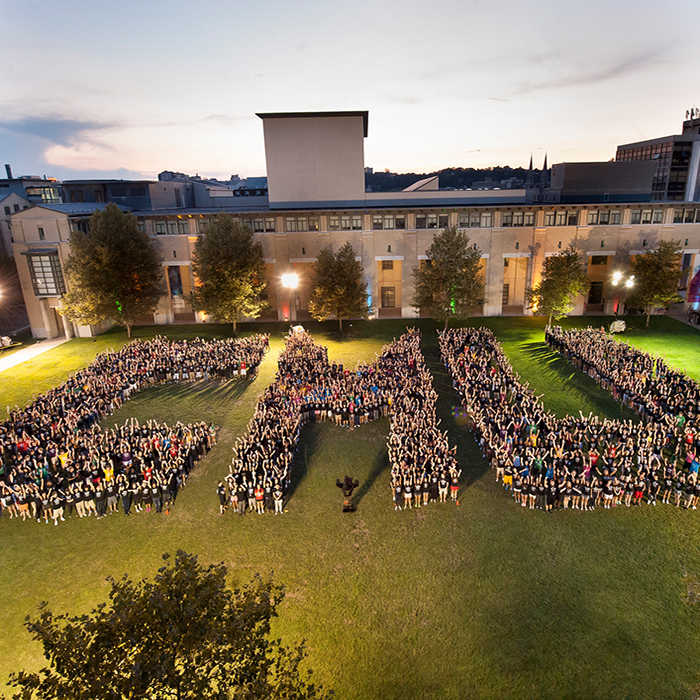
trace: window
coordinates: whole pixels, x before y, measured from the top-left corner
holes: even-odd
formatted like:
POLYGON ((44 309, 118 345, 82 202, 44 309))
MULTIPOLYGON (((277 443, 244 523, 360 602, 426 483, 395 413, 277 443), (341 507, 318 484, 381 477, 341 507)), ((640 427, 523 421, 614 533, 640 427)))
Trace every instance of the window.
POLYGON ((35 296, 60 296, 66 291, 60 264, 57 252, 45 254, 33 254, 27 256, 28 260, 31 279, 34 290, 35 296))
POLYGON ((555 226, 562 226, 566 225, 567 221, 567 212, 563 211, 557 211, 555 218, 555 226))
POLYGON ((393 270, 393 260, 383 260, 382 263, 382 270, 393 270))
POLYGON ((650 224, 652 221, 652 210, 648 209, 649 210, 642 210, 641 215, 641 223, 644 224, 650 224))
POLYGON ((547 211, 545 214, 545 226, 553 226, 555 225, 556 217, 555 212, 551 211, 547 211))
POLYGON ((372 224, 373 230, 382 230, 383 228, 383 217, 380 215, 374 215, 372 218, 372 224))
POLYGON ((61 202, 58 189, 53 187, 30 187, 26 189, 26 194, 28 198, 35 197, 41 198, 42 203, 57 203, 61 202))
POLYGON ((492 212, 486 212, 481 214, 481 228, 492 228, 492 212))
POLYGON ((155 221, 155 230, 157 235, 162 235, 166 234, 167 230, 166 229, 166 222, 163 220, 159 220, 155 221))
POLYGON ((352 218, 352 230, 362 230, 363 226, 362 220, 362 216, 360 215, 353 215, 352 218))
MULTIPOLYGON (((314 217, 299 216, 301 217, 289 217, 285 218, 285 232, 294 232, 319 231, 318 219, 314 217)), ((276 232, 276 224, 274 218, 268 218, 264 220, 265 232, 276 232)), ((336 227, 330 230, 339 230, 339 218, 337 217, 329 217, 334 221, 330 224, 336 227)))
POLYGON ((268 232, 275 232, 276 230, 276 225, 275 218, 266 218, 265 221, 265 231, 268 232))
POLYGON ((45 233, 43 227, 38 227, 38 236, 40 241, 44 241, 45 239, 45 233))
POLYGON ((587 222, 589 226, 598 225, 599 219, 599 211, 590 211, 589 209, 588 213, 587 222))
POLYGON ((502 299, 502 304, 503 306, 507 306, 509 301, 509 285, 510 284, 507 283, 503 284, 502 299))
POLYGON ((176 235, 178 230, 177 220, 167 220, 166 225, 167 229, 167 233, 170 235, 176 235))
POLYGON ((382 308, 395 308, 395 287, 381 287, 381 304, 382 308))
POLYGON ((653 213, 653 218, 652 223, 657 224, 662 224, 663 222, 663 210, 654 210, 653 213))
POLYGON ((204 234, 209 224, 209 219, 200 218, 197 223, 197 225, 198 231, 200 235, 204 234))
POLYGON ((524 226, 531 227, 535 225, 535 213, 533 212, 525 212, 524 217, 524 226))
POLYGON ((684 219, 684 210, 682 209, 674 209, 674 213, 673 220, 674 223, 683 223, 684 219))
POLYGON ((14 204, 13 207, 13 211, 16 213, 20 211, 20 208, 18 204, 14 204))
POLYGON ((621 212, 619 211, 611 211, 610 214, 610 224, 613 225, 619 225, 621 222, 621 212))
POLYGON ((438 226, 443 229, 447 227, 449 224, 449 215, 444 214, 446 215, 439 215, 438 220, 438 226))
POLYGON ((10 207, 5 205, 4 210, 5 215, 10 215, 11 211, 10 207))
POLYGON ((146 190, 145 186, 131 186, 129 189, 130 195, 133 197, 142 197, 146 196, 146 190))
POLYGON ((437 229, 438 227, 438 215, 436 214, 428 214, 427 217, 427 228, 430 229, 437 229))
POLYGON ((691 209, 686 209, 685 212, 684 223, 693 223, 695 219, 695 210, 691 209))
POLYGON ((522 212, 514 212, 513 215, 513 226, 518 227, 522 227, 524 223, 524 213, 522 212))
POLYGON ((640 224, 641 222, 641 217, 642 213, 641 210, 631 210, 631 216, 630 223, 633 224, 640 224))
MULTIPOLYGON (((119 198, 127 196, 127 191, 126 187, 117 186, 119 187, 112 187, 111 190, 112 197, 119 198)), ((82 191, 80 191, 81 197, 82 195, 82 191)))
POLYGON ((597 255, 595 256, 591 256, 590 263, 593 266, 603 265, 607 265, 607 256, 597 255))
POLYGON ((572 226, 578 226, 579 216, 578 212, 576 211, 572 211, 574 212, 568 212, 567 225, 572 226))
POLYGON ((405 223, 406 220, 405 215, 396 215, 395 218, 395 228, 401 230, 405 229, 406 228, 405 223))
POLYGON ((253 231, 256 232, 263 232, 264 230, 264 219, 260 218, 256 218, 258 219, 253 219, 253 231))
POLYGON ((339 216, 329 216, 329 230, 334 231, 336 231, 340 230, 340 220, 339 216))
POLYGON ((427 228, 426 223, 426 216, 422 214, 418 214, 417 216, 416 214, 416 229, 423 229, 427 228))
POLYGON ((511 227, 513 224, 513 213, 511 212, 503 212, 502 215, 502 226, 505 227, 511 227))
POLYGON ((177 231, 179 235, 185 235, 189 234, 189 225, 187 220, 177 220, 177 231))
POLYGON ((341 230, 351 230, 351 217, 348 213, 344 215, 341 215, 340 220, 340 224, 341 230))
POLYGON ((95 190, 94 193, 94 201, 100 203, 104 202, 104 195, 102 191, 103 190, 95 190))

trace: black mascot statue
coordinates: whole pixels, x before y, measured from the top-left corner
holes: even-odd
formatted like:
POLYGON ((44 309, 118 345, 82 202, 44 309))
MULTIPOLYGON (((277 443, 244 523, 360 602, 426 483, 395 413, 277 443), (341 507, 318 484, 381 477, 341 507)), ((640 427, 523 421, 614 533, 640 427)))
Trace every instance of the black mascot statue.
POLYGON ((345 476, 343 481, 337 479, 336 486, 342 489, 343 497, 343 512, 355 512, 355 508, 352 499, 352 492, 360 485, 358 480, 353 481, 351 477, 345 476))

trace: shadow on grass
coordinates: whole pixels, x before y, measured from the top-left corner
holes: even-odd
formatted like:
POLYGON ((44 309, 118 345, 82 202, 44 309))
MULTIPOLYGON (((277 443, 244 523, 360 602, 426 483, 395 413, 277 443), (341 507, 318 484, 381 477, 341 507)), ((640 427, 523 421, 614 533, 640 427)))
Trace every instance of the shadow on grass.
POLYGON ((441 359, 438 346, 435 342, 424 343, 422 348, 426 364, 433 377, 433 385, 438 394, 436 413, 437 418, 440 422, 440 428, 447 431, 451 447, 457 445, 457 454, 459 465, 462 470, 461 483, 462 487, 469 487, 481 478, 488 469, 488 464, 482 455, 473 433, 467 426, 459 423, 456 417, 456 409, 461 409, 461 400, 452 385, 452 381, 441 359))
POLYGON ((315 423, 309 423, 302 428, 297 449, 291 469, 291 480, 289 488, 285 496, 286 501, 291 500, 298 487, 305 478, 308 472, 308 466, 318 446, 320 439, 320 432, 315 423))
MULTIPOLYGON (((543 342, 529 342, 520 344, 523 354, 530 358, 545 372, 550 373, 551 380, 561 384, 568 390, 575 391, 592 404, 599 407, 599 412, 603 417, 639 421, 639 416, 616 401, 612 394, 598 385, 593 379, 572 364, 558 353, 551 350, 543 342)), ((556 387, 552 386, 552 391, 556 391, 556 387)))
POLYGON ((389 467, 389 463, 388 450, 384 450, 377 455, 376 459, 371 471, 368 476, 360 485, 353 496, 353 501, 356 509, 364 497, 371 489, 376 481, 389 467))

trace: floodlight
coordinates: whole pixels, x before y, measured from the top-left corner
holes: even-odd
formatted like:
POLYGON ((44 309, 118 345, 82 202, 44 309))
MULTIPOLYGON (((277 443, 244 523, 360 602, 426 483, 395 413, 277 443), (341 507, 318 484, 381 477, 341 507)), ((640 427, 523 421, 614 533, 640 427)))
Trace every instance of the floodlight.
POLYGON ((286 273, 282 275, 282 285, 287 288, 294 289, 298 286, 299 280, 299 276, 295 273, 286 273))

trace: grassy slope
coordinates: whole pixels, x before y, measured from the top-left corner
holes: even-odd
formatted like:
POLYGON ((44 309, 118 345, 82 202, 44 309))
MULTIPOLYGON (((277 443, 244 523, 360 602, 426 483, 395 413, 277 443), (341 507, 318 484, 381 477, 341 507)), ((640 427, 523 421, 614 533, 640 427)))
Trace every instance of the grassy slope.
MULTIPOLYGON (((459 507, 435 506, 396 514, 390 506, 386 468, 386 419, 352 432, 324 424, 303 431, 289 513, 281 517, 217 517, 214 485, 227 468, 232 440, 244 430, 258 393, 272 378, 281 344, 279 327, 273 327, 272 348, 255 383, 205 387, 198 385, 162 387, 135 397, 116 418, 207 419, 223 426, 220 442, 212 455, 201 464, 170 515, 67 522, 58 527, 4 520, 0 524, 4 555, 0 575, 0 678, 19 667, 36 667, 41 656, 20 622, 44 598, 56 609, 78 612, 105 598, 107 575, 152 576, 161 552, 182 548, 198 553, 204 561, 223 560, 230 566, 233 580, 246 580, 253 572, 271 570, 289 589, 275 630, 290 642, 307 637, 316 675, 345 698, 579 698, 676 698, 688 696, 700 669, 695 652, 700 640, 698 612, 683 601, 689 584, 700 578, 700 551, 696 515, 665 507, 548 515, 519 508, 494 484, 469 432, 451 417, 456 398, 441 366, 431 325, 423 322, 425 350, 440 395, 439 414, 458 448, 465 484, 459 507), (334 480, 347 472, 361 480, 358 513, 342 515, 334 480)), ((621 409, 585 377, 541 348, 541 319, 478 319, 496 331, 518 371, 557 413, 581 410, 619 416, 621 409)), ((0 403, 18 403, 89 359, 101 343, 116 346, 122 339, 114 333, 98 341, 63 345, 46 358, 43 371, 0 374, 0 403)), ((356 339, 336 343, 315 325, 318 340, 329 341, 331 355, 351 366, 359 356, 368 359, 405 326, 398 322, 355 324, 356 339)), ((659 325, 665 347, 687 345, 676 361, 693 370, 700 365, 696 331, 666 319, 651 319, 659 325)), ((633 342, 654 344, 654 333, 638 333, 633 342)))

